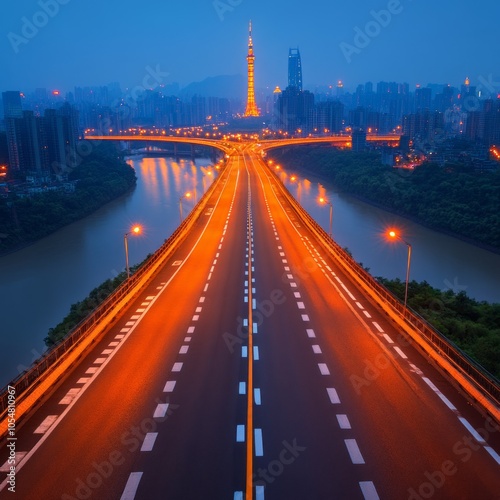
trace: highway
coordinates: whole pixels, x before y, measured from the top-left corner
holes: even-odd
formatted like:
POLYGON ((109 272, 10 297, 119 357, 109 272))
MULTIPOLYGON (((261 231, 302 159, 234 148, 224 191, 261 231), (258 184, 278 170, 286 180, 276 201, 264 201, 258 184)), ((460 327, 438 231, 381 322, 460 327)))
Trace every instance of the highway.
MULTIPOLYGON (((242 144, 228 160, 228 165, 195 228, 155 278, 49 398, 18 428, 16 449, 19 455, 14 496, 8 490, 6 480, 1 484, 0 498, 76 500, 80 499, 277 499, 281 500, 382 499, 500 499, 500 428, 484 418, 362 293, 317 242, 281 192, 274 177, 250 144, 242 144)), ((8 451, 3 442, 0 457, 4 475, 8 451)))

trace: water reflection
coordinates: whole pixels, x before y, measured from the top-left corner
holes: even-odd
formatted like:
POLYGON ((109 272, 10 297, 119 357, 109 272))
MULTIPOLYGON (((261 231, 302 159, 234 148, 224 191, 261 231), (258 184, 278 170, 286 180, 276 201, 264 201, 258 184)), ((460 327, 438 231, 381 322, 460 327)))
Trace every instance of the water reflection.
MULTIPOLYGON (((124 235, 134 224, 141 224, 144 234, 128 239, 130 265, 140 262, 150 253, 155 251, 179 224, 179 194, 194 189, 201 195, 206 172, 212 171, 211 180, 216 172, 209 159, 197 159, 195 163, 187 160, 176 161, 162 158, 134 158, 128 159, 137 172, 138 181, 135 190, 108 204, 84 219, 62 229, 30 246, 12 254, 0 257, 0 334, 2 348, 0 352, 0 387, 8 382, 34 360, 44 349, 43 340, 49 328, 55 326, 69 311, 70 305, 85 298, 91 290, 105 280, 113 277, 125 268, 124 235)), ((184 216, 194 207, 191 200, 184 208, 184 216)))
POLYGON ((492 302, 500 302, 500 255, 488 251, 417 224, 408 219, 392 214, 338 191, 335 186, 311 174, 292 174, 297 178, 292 181, 292 175, 281 169, 279 177, 294 196, 325 230, 329 233, 329 206, 322 205, 317 201, 321 196, 333 203, 333 237, 343 247, 347 247, 357 261, 368 267, 372 275, 405 280, 407 252, 406 246, 387 241, 386 234, 389 227, 397 227, 405 240, 413 245, 411 279, 426 281, 441 290, 465 291, 471 297, 492 302))

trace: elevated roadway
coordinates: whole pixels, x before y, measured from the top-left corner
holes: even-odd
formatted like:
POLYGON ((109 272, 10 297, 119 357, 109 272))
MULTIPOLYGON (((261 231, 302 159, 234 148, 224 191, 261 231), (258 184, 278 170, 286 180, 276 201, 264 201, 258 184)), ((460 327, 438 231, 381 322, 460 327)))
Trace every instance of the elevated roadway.
MULTIPOLYGON (((455 498, 494 499, 499 497, 500 433, 497 425, 485 418, 446 380, 376 306, 370 302, 316 240, 258 154, 256 145, 242 144, 231 155, 217 187, 191 233, 148 286, 42 406, 18 429, 16 449, 20 455, 16 473, 15 498, 24 499, 282 499, 390 499, 455 498)), ((9 451, 3 443, 0 456, 4 474, 9 451)), ((11 498, 6 480, 1 485, 0 498, 11 498)))

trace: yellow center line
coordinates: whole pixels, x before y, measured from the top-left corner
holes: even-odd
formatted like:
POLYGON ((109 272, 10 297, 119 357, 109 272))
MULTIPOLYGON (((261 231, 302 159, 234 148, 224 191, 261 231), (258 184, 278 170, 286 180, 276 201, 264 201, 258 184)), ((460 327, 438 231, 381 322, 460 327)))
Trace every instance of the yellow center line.
POLYGON ((246 458, 247 467, 246 468, 246 487, 245 500, 253 500, 253 337, 252 304, 253 300, 252 295, 252 242, 250 208, 250 185, 249 187, 248 214, 248 308, 248 370, 247 393, 247 416, 246 439, 247 443, 246 458))

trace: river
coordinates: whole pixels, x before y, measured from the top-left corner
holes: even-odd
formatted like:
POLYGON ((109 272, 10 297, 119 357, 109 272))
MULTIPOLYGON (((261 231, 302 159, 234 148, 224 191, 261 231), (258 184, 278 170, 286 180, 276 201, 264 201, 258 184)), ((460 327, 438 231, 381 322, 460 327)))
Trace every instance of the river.
MULTIPOLYGON (((133 224, 141 224, 144 229, 141 235, 128 237, 130 265, 138 263, 157 248, 175 230, 180 220, 180 197, 189 190, 195 196, 181 199, 183 217, 192 207, 194 202, 208 186, 215 173, 209 159, 185 160, 134 157, 130 161, 137 173, 138 183, 132 192, 110 203, 86 218, 64 228, 26 248, 0 258, 0 316, 2 348, 0 352, 0 386, 5 385, 42 353, 48 329, 54 326, 68 313, 70 305, 86 297, 93 288, 125 268, 123 236, 133 224)), ((396 242, 388 243, 383 236, 385 228, 392 226, 400 227, 406 240, 412 244, 411 279, 424 280, 441 289, 465 290, 469 295, 481 300, 500 302, 500 256, 393 215, 336 191, 333 186, 309 175, 293 181, 283 172, 283 181, 317 221, 329 232, 329 205, 320 206, 316 200, 321 195, 333 203, 333 235, 342 247, 348 247, 357 261, 368 267, 373 275, 404 279, 406 268, 406 245, 396 242)))

